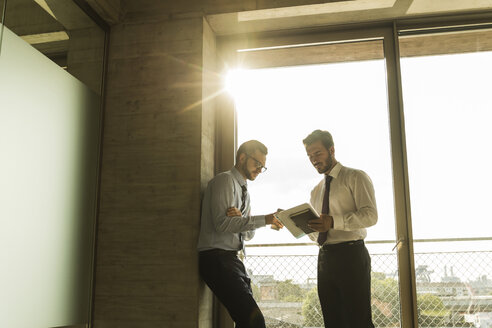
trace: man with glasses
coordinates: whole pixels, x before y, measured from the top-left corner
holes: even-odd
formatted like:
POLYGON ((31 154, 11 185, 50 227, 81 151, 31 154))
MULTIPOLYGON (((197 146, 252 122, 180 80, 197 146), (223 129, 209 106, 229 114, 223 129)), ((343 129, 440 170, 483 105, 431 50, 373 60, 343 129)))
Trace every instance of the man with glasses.
POLYGON ((311 192, 311 204, 320 213, 320 218, 309 221, 309 226, 316 232, 309 235, 312 239, 317 241, 320 246, 318 261, 318 293, 322 310, 325 327, 336 328, 373 328, 371 309, 371 260, 363 241, 366 236, 366 228, 377 223, 377 213, 374 189, 371 181, 367 174, 362 171, 342 166, 335 158, 335 152, 333 140, 331 134, 327 131, 316 130, 303 140, 309 160, 319 173, 325 177, 311 192))
POLYGON ((257 304, 253 298, 250 279, 242 262, 238 257, 238 252, 244 249, 244 241, 252 238, 256 229, 269 224, 279 229, 283 226, 272 214, 255 216, 250 216, 250 199, 247 189, 247 180, 255 180, 258 175, 266 170, 265 166, 267 149, 261 142, 252 139, 242 144, 237 151, 235 165, 231 170, 219 174, 210 181, 205 192, 202 204, 201 225, 198 244, 199 258, 199 271, 202 278, 225 307, 236 324, 236 328, 265 328, 265 320, 257 304))

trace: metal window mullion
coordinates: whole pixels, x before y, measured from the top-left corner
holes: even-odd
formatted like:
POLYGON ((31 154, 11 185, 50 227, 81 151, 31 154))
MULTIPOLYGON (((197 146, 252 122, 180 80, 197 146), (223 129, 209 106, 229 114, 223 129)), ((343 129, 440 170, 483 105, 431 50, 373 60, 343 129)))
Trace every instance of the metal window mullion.
POLYGON ((6 12, 7 4, 7 0, 4 0, 3 4, 4 5, 0 6, 0 56, 1 54, 2 45, 3 37, 3 33, 4 29, 6 12))
POLYGON ((400 66, 398 37, 394 23, 384 36, 384 49, 387 72, 389 122, 390 126, 391 151, 393 170, 394 196, 397 240, 399 241, 398 254, 398 267, 400 291, 401 322, 403 328, 412 328, 418 326, 415 277, 411 221, 411 216, 407 159, 405 140, 405 131, 403 109, 402 87, 400 66))

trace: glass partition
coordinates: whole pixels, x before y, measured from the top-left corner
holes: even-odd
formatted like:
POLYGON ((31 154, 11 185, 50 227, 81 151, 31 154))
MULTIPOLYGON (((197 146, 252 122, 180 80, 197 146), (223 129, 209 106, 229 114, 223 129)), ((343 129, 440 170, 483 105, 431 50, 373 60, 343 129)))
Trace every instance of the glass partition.
POLYGON ((492 180, 492 157, 488 151, 492 133, 489 127, 492 119, 492 99, 490 95, 490 87, 492 83, 492 29, 479 29, 442 33, 432 33, 402 36, 400 40, 401 66, 412 221, 418 315, 419 324, 424 327, 483 327, 490 314, 492 299, 492 245, 490 215, 487 207, 492 194, 488 185, 492 180))
POLYGON ((7 2, 6 6, 0 62, 0 259, 3 268, 0 272, 0 327, 37 327, 84 326, 89 325, 93 269, 93 251, 97 196, 101 115, 102 80, 105 32, 88 18, 80 8, 70 1, 15 0, 7 2))

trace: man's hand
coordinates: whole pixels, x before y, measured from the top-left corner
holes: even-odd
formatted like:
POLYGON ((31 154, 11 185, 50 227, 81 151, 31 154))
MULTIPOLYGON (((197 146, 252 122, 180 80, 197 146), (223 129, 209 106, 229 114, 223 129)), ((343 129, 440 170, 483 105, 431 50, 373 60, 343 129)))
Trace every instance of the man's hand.
POLYGON ((308 221, 308 226, 315 231, 320 232, 326 232, 333 228, 333 217, 326 214, 321 214, 319 219, 316 219, 308 221))
POLYGON ((241 211, 237 208, 236 207, 232 207, 227 209, 226 214, 229 217, 242 216, 242 215, 241 211))
POLYGON ((272 229, 278 230, 282 228, 283 228, 283 224, 274 216, 276 213, 272 213, 265 216, 265 220, 266 224, 270 224, 272 229))

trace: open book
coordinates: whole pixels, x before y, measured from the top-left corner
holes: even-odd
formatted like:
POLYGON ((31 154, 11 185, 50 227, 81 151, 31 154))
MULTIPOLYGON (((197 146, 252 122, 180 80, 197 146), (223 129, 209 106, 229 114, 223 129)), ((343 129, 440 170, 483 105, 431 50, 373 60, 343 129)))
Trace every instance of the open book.
POLYGON ((298 238, 315 231, 308 227, 308 221, 310 220, 319 218, 319 215, 313 207, 309 203, 305 203, 294 207, 277 213, 276 217, 291 233, 294 237, 298 238))

